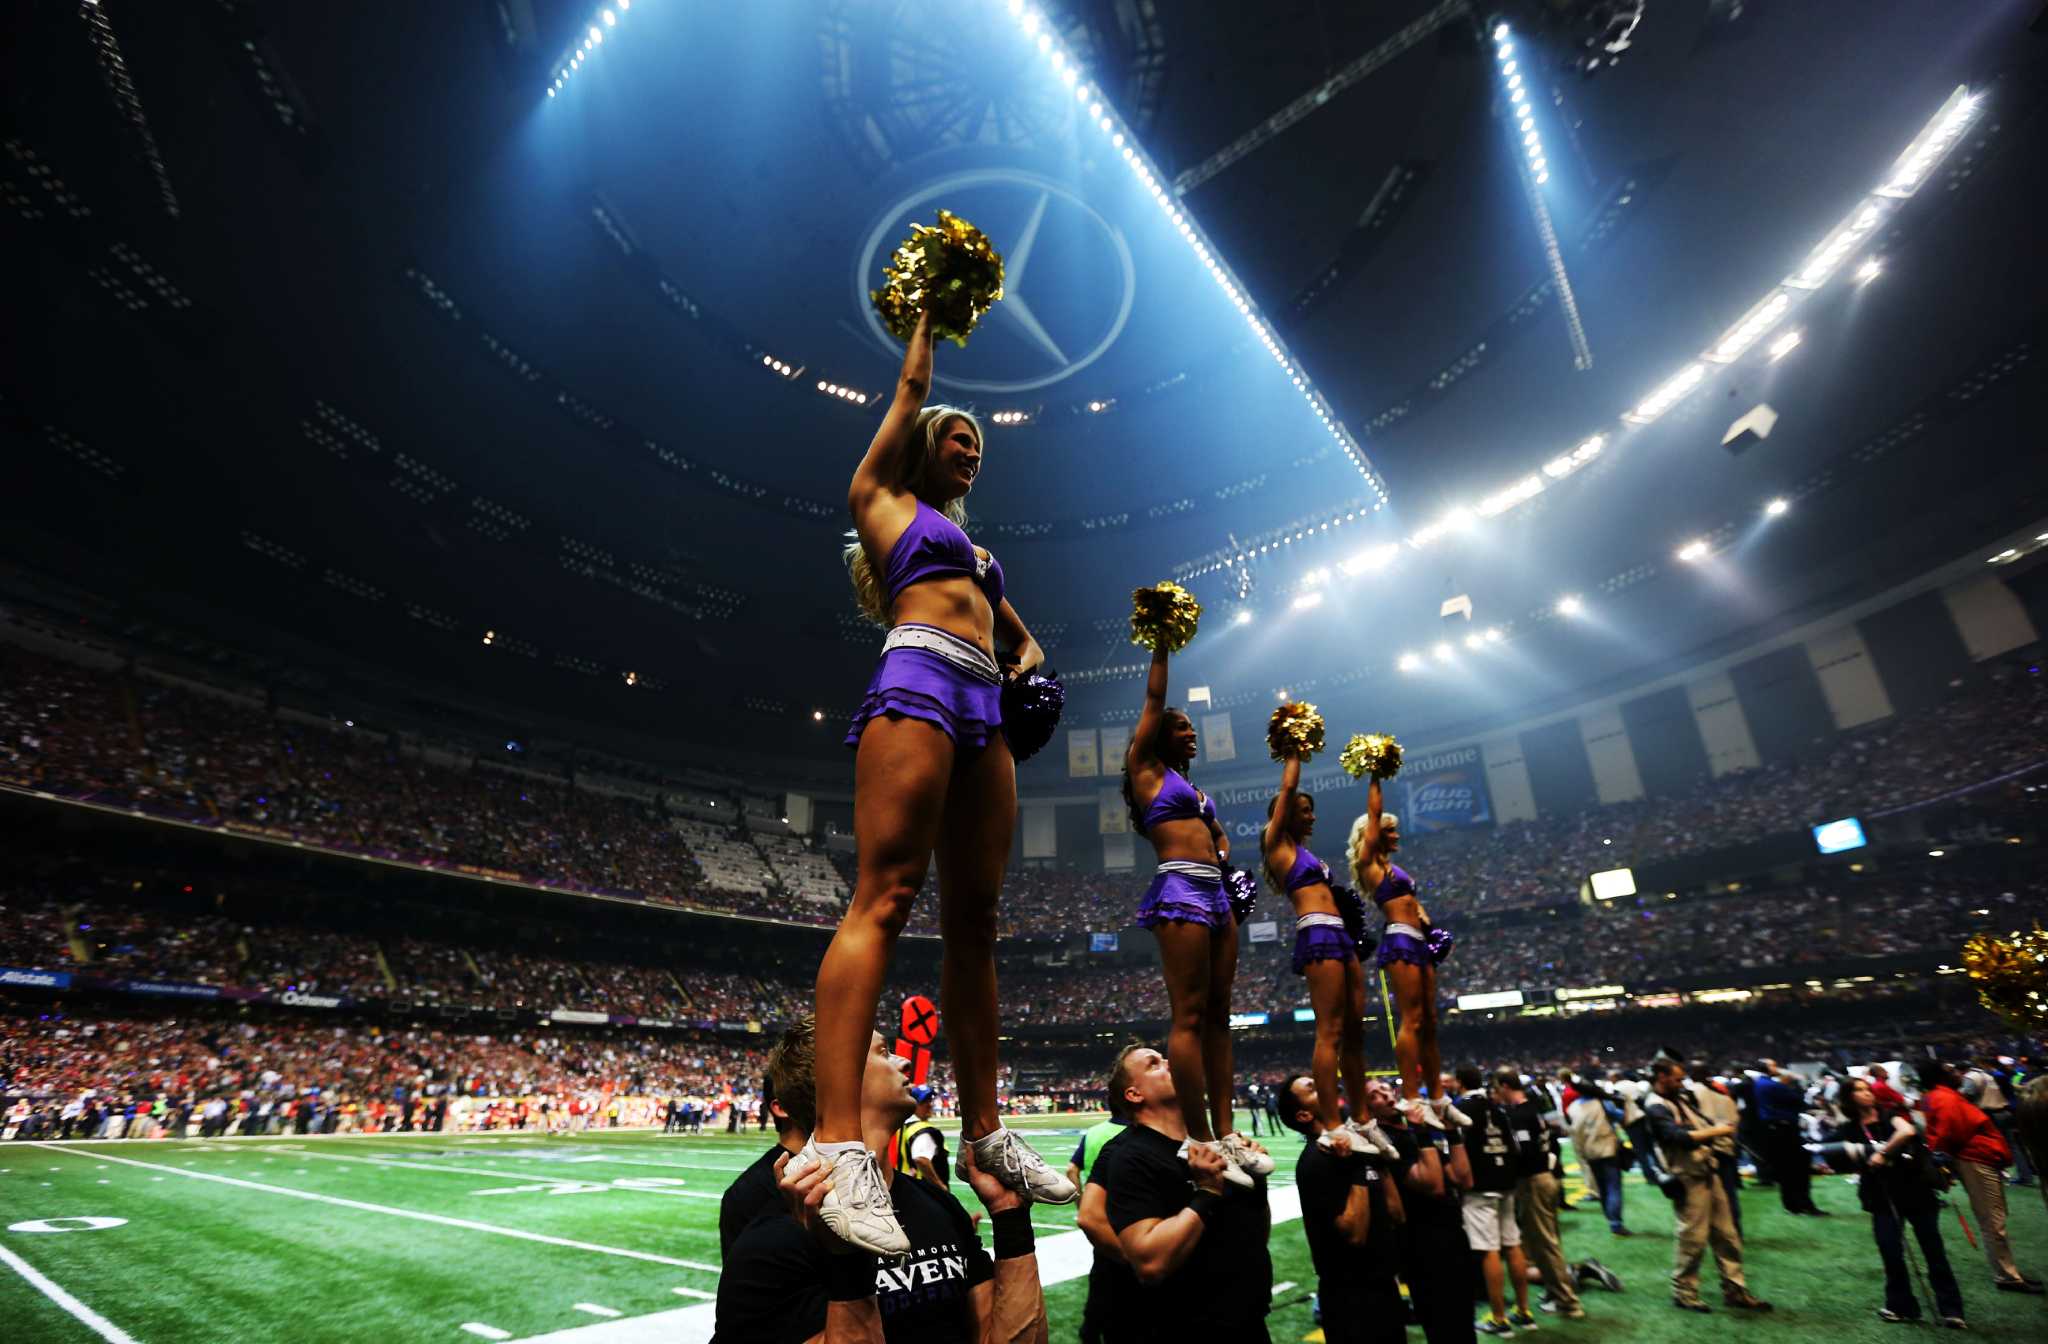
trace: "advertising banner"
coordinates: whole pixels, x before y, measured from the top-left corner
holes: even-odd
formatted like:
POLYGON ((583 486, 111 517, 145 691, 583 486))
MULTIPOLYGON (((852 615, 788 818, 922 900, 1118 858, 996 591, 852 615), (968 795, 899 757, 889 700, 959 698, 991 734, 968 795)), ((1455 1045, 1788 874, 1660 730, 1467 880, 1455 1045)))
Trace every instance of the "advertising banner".
POLYGON ((1409 758, 1397 779, 1399 803, 1389 796, 1387 806, 1398 809, 1403 832, 1412 835, 1492 823, 1492 817, 1481 750, 1476 744, 1409 758))

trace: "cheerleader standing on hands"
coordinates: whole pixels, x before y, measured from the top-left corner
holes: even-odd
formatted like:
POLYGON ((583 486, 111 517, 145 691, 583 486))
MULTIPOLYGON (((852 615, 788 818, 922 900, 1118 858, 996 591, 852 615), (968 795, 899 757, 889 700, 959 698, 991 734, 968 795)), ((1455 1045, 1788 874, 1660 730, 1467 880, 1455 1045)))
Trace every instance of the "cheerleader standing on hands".
POLYGON ((1169 651, 1163 642, 1154 648, 1141 712, 1126 753, 1121 790, 1136 829, 1152 843, 1158 860, 1157 872, 1139 907, 1137 923, 1153 932, 1158 944, 1172 1012, 1167 1055, 1190 1143, 1206 1144, 1225 1157, 1225 1179, 1250 1188, 1253 1175, 1271 1173, 1274 1161, 1235 1132, 1232 1107, 1234 1080, 1229 1014, 1238 954, 1237 923, 1224 879, 1230 841, 1216 819, 1214 803, 1190 783, 1186 773, 1199 745, 1192 721, 1182 709, 1166 706, 1169 651))
POLYGON ((1366 1147, 1394 1157, 1395 1153, 1365 1106, 1364 1014, 1365 986, 1357 945, 1346 929, 1328 867, 1305 846, 1315 827, 1314 796, 1299 789, 1302 755, 1291 750, 1284 755, 1280 790, 1270 802, 1261 847, 1267 880, 1290 899, 1295 913, 1294 973, 1306 979, 1316 1023, 1312 1062, 1322 1146, 1345 1151, 1366 1147), (1338 1083, 1340 1071, 1352 1118, 1340 1120, 1338 1083))
POLYGON ((1000 1123, 997 1108, 996 907, 1017 811, 1013 756, 1000 732, 1002 687, 1042 664, 1043 653, 1005 597, 1003 569, 960 526, 983 451, 979 424, 963 410, 925 405, 932 369, 931 316, 925 313, 912 336, 893 403, 852 479, 848 498, 858 542, 847 550, 849 567, 863 610, 891 626, 880 662, 846 740, 856 749, 855 820, 858 872, 854 895, 820 966, 816 986, 816 1131, 797 1162, 833 1167, 820 1215, 839 1238, 881 1256, 909 1250, 876 1158, 862 1143, 860 1090, 889 956, 937 854, 943 955, 940 996, 948 1024, 964 1140, 973 1146, 976 1165, 1031 1200, 1071 1202, 1077 1190, 1000 1123), (1011 650, 1000 667, 994 652, 999 644, 1011 650))
POLYGON ((1449 952, 1449 933, 1431 928, 1411 877, 1392 861, 1400 840, 1397 816, 1382 810, 1382 780, 1376 773, 1368 784, 1366 813, 1354 820, 1349 845, 1352 870, 1361 893, 1368 892, 1387 921, 1378 945, 1377 964, 1387 977, 1398 1005, 1399 1021, 1395 1047, 1403 1097, 1402 1108, 1411 1120, 1441 1128, 1446 1120, 1461 1126, 1471 1123, 1440 1090, 1442 1074, 1437 1034, 1437 964, 1449 952))

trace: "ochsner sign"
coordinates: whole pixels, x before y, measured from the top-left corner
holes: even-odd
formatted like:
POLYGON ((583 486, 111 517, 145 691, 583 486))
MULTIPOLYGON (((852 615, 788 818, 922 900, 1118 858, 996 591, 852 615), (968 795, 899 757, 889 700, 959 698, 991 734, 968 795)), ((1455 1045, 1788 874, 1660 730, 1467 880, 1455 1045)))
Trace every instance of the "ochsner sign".
POLYGON ((344 1000, 338 997, 318 995, 290 990, 276 994, 276 1001, 286 1005, 311 1008, 331 1009, 341 1007, 344 1000))

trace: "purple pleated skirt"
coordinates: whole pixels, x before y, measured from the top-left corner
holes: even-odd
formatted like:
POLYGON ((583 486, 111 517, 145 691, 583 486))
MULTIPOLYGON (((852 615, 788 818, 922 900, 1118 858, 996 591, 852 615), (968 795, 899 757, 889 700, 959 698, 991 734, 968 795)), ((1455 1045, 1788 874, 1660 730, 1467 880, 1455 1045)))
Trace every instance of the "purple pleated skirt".
POLYGON ((1389 931, 1382 935, 1378 945, 1376 964, 1382 967, 1398 962, 1424 967, 1431 967, 1436 963, 1425 941, 1405 933, 1389 931))
POLYGON ((897 715, 932 723, 945 731, 957 747, 981 748, 1001 726, 1001 686, 976 677, 937 654, 919 648, 895 648, 883 653, 844 742, 849 747, 856 747, 868 721, 881 715, 897 715))
POLYGON ((1347 961, 1356 959, 1356 945, 1344 929, 1323 924, 1298 928, 1293 953, 1292 969, 1296 975, 1303 975, 1312 963, 1325 960, 1347 961))
POLYGON ((1228 927, 1232 918, 1230 902, 1222 881, 1197 878, 1185 873, 1169 871, 1156 874, 1137 910, 1137 924, 1148 929, 1169 922, 1191 922, 1214 928, 1228 927))

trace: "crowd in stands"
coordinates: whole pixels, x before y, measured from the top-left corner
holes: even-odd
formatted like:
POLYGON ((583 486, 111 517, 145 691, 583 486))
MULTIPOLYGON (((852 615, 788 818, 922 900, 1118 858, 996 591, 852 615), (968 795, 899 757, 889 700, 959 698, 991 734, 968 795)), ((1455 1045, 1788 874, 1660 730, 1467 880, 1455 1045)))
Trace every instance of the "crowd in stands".
POLYGON ((185 1101, 219 1095, 298 1097, 314 1093, 363 1099, 408 1096, 521 1097, 589 1092, 705 1096, 757 1085, 763 1060, 761 1049, 710 1044, 664 1033, 624 1031, 580 1035, 561 1030, 493 1035, 442 1029, 384 1029, 282 1017, 255 1019, 216 1010, 196 1009, 170 1016, 0 1012, 0 1096, 73 1097, 89 1090, 116 1098, 185 1101))
MULTIPOLYGON (((4 649, 0 654, 0 779, 186 819, 288 834, 304 842, 577 887, 630 893, 651 901, 821 925, 835 923, 854 876, 849 858, 793 839, 664 814, 660 803, 572 786, 570 779, 476 764, 460 769, 390 737, 273 712, 260 703, 4 649)), ((1936 706, 1820 741, 1810 756, 1701 782, 1687 794, 1600 807, 1572 816, 1407 838, 1403 863, 1420 878, 1433 916, 1568 902, 1589 871, 1674 857, 1803 827, 1811 822, 1923 800, 2048 758, 2048 679, 2004 668, 1936 706)), ((1135 908, 1141 875, 1032 869, 1010 875, 1001 909, 1004 936, 1051 935, 1122 926, 1135 908)), ((912 932, 937 931, 936 897, 928 892, 912 917, 912 932)))

